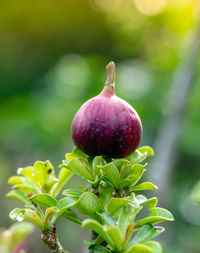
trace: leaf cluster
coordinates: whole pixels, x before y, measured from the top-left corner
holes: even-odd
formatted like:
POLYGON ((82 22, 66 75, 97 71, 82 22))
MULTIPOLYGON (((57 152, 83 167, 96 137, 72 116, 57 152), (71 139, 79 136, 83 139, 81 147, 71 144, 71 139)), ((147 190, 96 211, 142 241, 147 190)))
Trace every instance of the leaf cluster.
POLYGON ((153 151, 149 146, 145 146, 138 149, 132 154, 124 159, 109 159, 101 156, 97 156, 93 158, 89 157, 76 148, 70 153, 66 154, 65 159, 60 166, 60 171, 57 178, 52 164, 48 161, 44 162, 37 161, 33 166, 26 167, 18 170, 18 175, 10 178, 8 183, 13 185, 13 189, 7 195, 24 203, 25 209, 16 208, 10 212, 10 218, 19 221, 26 220, 31 222, 38 226, 44 232, 48 232, 52 226, 57 220, 61 216, 93 231, 97 234, 96 238, 85 242, 88 246, 90 251, 102 253, 161 253, 161 247, 159 243, 150 240, 165 230, 162 227, 153 225, 165 221, 173 221, 173 217, 171 213, 165 209, 156 206, 158 201, 155 197, 148 199, 143 195, 136 193, 139 191, 158 189, 155 185, 149 182, 138 183, 144 172, 146 171, 147 163, 144 162, 146 158, 153 155, 153 151), (62 189, 73 174, 77 175, 88 182, 87 187, 80 186, 79 189, 62 189), (145 205, 149 210, 148 215, 142 218, 137 219, 137 214, 142 211, 145 205), (86 218, 82 219, 75 214, 74 210, 77 210, 80 214, 84 214, 86 218), (63 198, 58 198, 58 194, 62 191, 63 198))

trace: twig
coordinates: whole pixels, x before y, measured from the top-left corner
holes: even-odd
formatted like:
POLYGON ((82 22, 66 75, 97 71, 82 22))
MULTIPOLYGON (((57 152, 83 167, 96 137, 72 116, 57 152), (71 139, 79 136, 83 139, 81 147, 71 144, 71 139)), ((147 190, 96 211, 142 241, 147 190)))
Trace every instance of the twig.
POLYGON ((41 240, 46 244, 51 251, 53 253, 69 253, 68 251, 64 250, 59 241, 56 233, 56 229, 55 225, 52 225, 52 226, 49 232, 43 232, 41 236, 41 240))

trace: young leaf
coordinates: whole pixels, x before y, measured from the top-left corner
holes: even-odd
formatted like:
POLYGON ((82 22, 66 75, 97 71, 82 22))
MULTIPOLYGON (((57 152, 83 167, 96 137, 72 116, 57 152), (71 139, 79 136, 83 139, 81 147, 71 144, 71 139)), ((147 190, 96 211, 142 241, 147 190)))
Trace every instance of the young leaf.
POLYGON ((134 205, 131 203, 126 205, 121 208, 119 218, 118 225, 122 233, 123 237, 123 239, 125 239, 128 226, 131 224, 133 224, 135 217, 137 214, 142 208, 142 207, 138 205, 134 205))
POLYGON ((48 229, 48 225, 49 221, 53 215, 53 214, 57 212, 59 210, 54 206, 50 207, 48 207, 45 212, 44 220, 44 224, 48 229))
POLYGON ((126 179, 124 179, 120 186, 120 188, 122 188, 126 186, 126 187, 130 187, 135 185, 139 180, 142 176, 145 170, 145 166, 138 164, 134 164, 131 169, 130 174, 126 179))
POLYGON ((145 205, 149 207, 149 209, 150 209, 154 208, 157 204, 158 203, 158 199, 155 197, 148 199, 143 202, 142 202, 139 204, 143 206, 144 205, 145 205))
POLYGON ((114 186, 110 183, 106 182, 108 183, 102 181, 100 184, 100 194, 99 198, 102 202, 105 207, 108 203, 111 197, 114 190, 114 186))
POLYGON ((157 186, 149 182, 146 182, 139 184, 130 188, 129 191, 136 191, 151 190, 156 190, 157 188, 157 186))
POLYGON ((82 227, 85 227, 90 229, 94 231, 104 239, 109 245, 114 246, 115 246, 113 241, 110 237, 108 233, 104 230, 104 228, 100 223, 95 220, 91 219, 86 219, 88 220, 84 220, 82 224, 82 227))
POLYGON ((164 228, 160 227, 154 227, 150 224, 145 224, 137 233, 128 243, 126 247, 126 249, 127 249, 133 245, 140 243, 143 243, 148 241, 155 237, 164 231, 164 228))
POLYGON ((96 245, 91 245, 88 249, 91 251, 98 253, 110 253, 110 251, 106 248, 102 246, 96 245))
POLYGON ((53 197, 48 194, 44 193, 39 193, 37 194, 36 194, 29 198, 30 201, 36 204, 40 204, 47 207, 56 206, 57 202, 57 200, 53 197))
POLYGON ((76 189, 70 188, 69 189, 65 189, 62 193, 62 194, 67 196, 70 197, 78 197, 79 198, 82 193, 82 191, 76 189))
POLYGON ((125 238, 123 242, 123 247, 126 245, 130 238, 134 229, 135 223, 133 223, 129 225, 128 226, 126 230, 125 238))
POLYGON ((113 184, 116 189, 118 188, 120 180, 120 175, 117 167, 112 163, 110 163, 106 164, 107 165, 101 167, 101 169, 102 169, 104 173, 103 178, 106 179, 113 184))
POLYGON ((17 217, 20 216, 21 212, 23 214, 24 213, 24 209, 18 208, 16 208, 12 210, 9 214, 9 218, 14 221, 17 220, 17 217))
POLYGON ((104 165, 105 163, 104 158, 103 160, 102 156, 97 156, 93 159, 92 164, 92 166, 94 174, 95 175, 99 176, 101 173, 100 167, 104 165))
POLYGON ((22 202, 26 205, 29 206, 33 205, 32 204, 27 198, 23 192, 19 190, 10 190, 12 191, 8 192, 7 197, 10 197, 22 202))
POLYGON ((131 165, 131 162, 129 160, 123 159, 116 159, 112 161, 113 165, 114 163, 115 165, 118 169, 121 173, 121 171, 122 167, 126 166, 126 167, 131 165))
POLYGON ((43 231, 45 231, 45 227, 42 220, 36 212, 30 209, 24 209, 24 213, 23 216, 24 220, 31 222, 37 226, 43 231))
POLYGON ((81 195, 81 196, 74 206, 78 209, 80 213, 87 215, 91 217, 96 217, 96 212, 98 212, 102 211, 102 207, 99 201, 99 200, 96 195, 90 192, 86 192, 81 195))
POLYGON ((131 202, 131 200, 126 198, 116 198, 112 197, 109 201, 109 202, 107 206, 108 213, 109 211, 112 216, 118 209, 119 209, 126 204, 130 202, 131 202))
POLYGON ((106 212, 100 212, 102 213, 98 213, 98 215, 101 219, 101 223, 104 224, 108 225, 109 226, 115 226, 117 225, 115 220, 110 213, 106 212))
POLYGON ((128 159, 132 161, 132 163, 139 163, 145 160, 147 157, 155 155, 154 154, 154 152, 152 148, 148 146, 144 146, 138 149, 129 156, 128 159))
POLYGON ((48 160, 44 162, 40 161, 35 162, 34 167, 33 165, 36 176, 37 179, 40 184, 40 188, 44 184, 51 174, 54 174, 54 170, 53 166, 50 162, 50 160, 49 162, 48 160))
POLYGON ((56 207, 61 211, 68 208, 73 206, 77 201, 72 198, 68 197, 67 197, 60 199, 57 203, 56 207))
POLYGON ((120 229, 116 226, 105 226, 105 229, 104 229, 108 234, 112 240, 114 244, 114 249, 117 249, 115 250, 120 251, 122 247, 122 235, 120 229))
POLYGON ((42 188, 42 192, 45 193, 49 193, 52 188, 55 184, 59 182, 60 181, 56 178, 50 178, 43 184, 42 188))
POLYGON ((63 187, 71 177, 73 174, 73 172, 69 169, 66 168, 62 168, 59 173, 58 178, 58 182, 52 187, 50 192, 53 197, 57 196, 63 187))
POLYGON ((76 147, 75 146, 72 152, 73 153, 68 153, 65 155, 66 159, 67 160, 71 160, 75 158, 82 158, 86 160, 87 160, 87 155, 81 151, 76 147))
POLYGON ((63 167, 70 169, 74 172, 74 173, 83 178, 92 182, 93 181, 93 177, 91 172, 86 163, 84 163, 84 161, 77 158, 74 158, 68 161, 64 161, 62 166, 61 164, 61 167, 65 166, 63 167))
POLYGON ((17 171, 17 173, 18 175, 22 175, 28 178, 34 183, 36 184, 34 185, 38 185, 37 186, 40 190, 40 185, 37 179, 34 168, 33 166, 28 166, 24 168, 19 168, 17 171))
POLYGON ((82 223, 82 221, 72 210, 68 209, 66 210, 62 213, 62 215, 63 217, 74 222, 75 223, 79 224, 80 226, 82 223))
POLYGON ((139 228, 148 223, 149 224, 153 224, 165 221, 173 221, 174 219, 171 213, 167 210, 163 208, 155 207, 150 211, 150 212, 148 216, 143 219, 140 220, 136 222, 136 224, 135 228, 139 228))
POLYGON ((147 157, 154 156, 154 150, 149 146, 143 146, 137 149, 137 150, 142 153, 142 154, 147 153, 147 157))
POLYGON ((26 193, 30 193, 30 192, 34 193, 35 192, 35 188, 22 184, 19 184, 15 185, 11 188, 15 189, 20 190, 26 193))
POLYGON ((152 241, 150 241, 143 244, 152 249, 153 253, 162 253, 162 249, 160 244, 158 242, 152 241))
POLYGON ((37 226, 43 231, 45 230, 45 227, 39 215, 34 211, 30 209, 22 209, 16 208, 10 212, 9 217, 13 220, 17 220, 19 222, 23 221, 23 220, 31 222, 37 226))
POLYGON ((154 253, 152 249, 149 247, 143 244, 135 244, 126 251, 123 253, 154 253))
POLYGON ((13 176, 8 179, 8 184, 22 184, 23 182, 23 177, 21 176, 13 176))

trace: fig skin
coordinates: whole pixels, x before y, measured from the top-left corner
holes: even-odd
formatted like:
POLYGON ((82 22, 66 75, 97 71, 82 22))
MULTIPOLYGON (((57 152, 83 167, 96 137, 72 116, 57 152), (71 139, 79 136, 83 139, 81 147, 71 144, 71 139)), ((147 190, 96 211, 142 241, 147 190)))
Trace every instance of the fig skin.
POLYGON ((115 95, 115 67, 114 62, 110 62, 107 66, 108 76, 103 91, 97 96, 89 100, 80 107, 73 120, 71 130, 74 143, 78 148, 88 155, 93 157, 100 155, 111 158, 122 158, 127 156, 133 152, 138 146, 142 137, 142 126, 141 121, 136 111, 124 100, 115 95))

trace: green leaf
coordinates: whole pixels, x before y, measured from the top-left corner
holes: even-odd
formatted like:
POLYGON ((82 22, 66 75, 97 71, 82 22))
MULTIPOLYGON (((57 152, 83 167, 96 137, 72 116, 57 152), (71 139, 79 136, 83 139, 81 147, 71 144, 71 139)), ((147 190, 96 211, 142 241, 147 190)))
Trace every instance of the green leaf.
POLYGON ((130 174, 127 178, 123 180, 120 186, 120 188, 126 187, 130 187, 135 185, 139 180, 142 176, 145 170, 145 166, 138 164, 134 164, 131 169, 130 174))
POLYGON ((115 250, 120 251, 122 247, 122 235, 120 229, 116 226, 105 226, 105 230, 108 234, 112 240, 114 244, 114 249, 117 249, 115 250))
POLYGON ((113 184, 116 189, 118 188, 120 180, 120 175, 118 169, 113 163, 108 163, 110 164, 106 164, 106 165, 101 167, 101 169, 102 169, 104 173, 103 178, 106 179, 113 184))
POLYGON ((103 210, 98 198, 97 197, 95 194, 88 192, 84 192, 76 203, 74 207, 78 209, 80 213, 87 215, 91 217, 96 217, 96 212, 99 212, 103 210))
POLYGON ((100 184, 100 194, 99 198, 102 202, 105 207, 108 203, 111 197, 114 190, 114 188, 112 184, 111 183, 107 183, 102 181, 100 184))
POLYGON ((145 245, 141 244, 135 244, 126 251, 123 253, 154 253, 151 248, 145 245))
POLYGON ((164 231, 164 228, 160 227, 154 227, 150 224, 145 224, 137 233, 128 243, 126 247, 127 248, 131 247, 131 246, 139 243, 143 243, 148 241, 155 237, 164 231))
POLYGON ((95 175, 99 176, 101 173, 101 168, 100 170, 101 166, 102 166, 106 163, 104 159, 103 160, 102 156, 97 156, 93 159, 92 163, 92 167, 95 175))
POLYGON ((154 156, 154 150, 149 146, 143 146, 137 149, 137 150, 142 153, 142 154, 147 153, 147 157, 154 156))
POLYGON ((131 162, 129 160, 123 159, 116 159, 112 161, 113 165, 114 163, 115 165, 118 169, 120 172, 121 170, 121 168, 125 166, 126 166, 126 167, 131 165, 131 162))
POLYGON ((99 215, 101 219, 101 223, 104 224, 111 226, 115 226, 117 225, 116 222, 110 213, 106 212, 102 212, 97 214, 99 215))
POLYGON ((54 197, 58 195, 61 190, 71 177, 72 177, 73 173, 70 169, 62 168, 59 173, 58 178, 58 182, 52 187, 51 192, 50 190, 52 196, 54 196, 54 197))
POLYGON ((165 221, 173 221, 174 219, 171 213, 167 210, 163 208, 155 207, 150 211, 150 212, 148 216, 143 219, 140 220, 136 222, 136 224, 135 228, 139 228, 148 223, 151 224, 153 224, 165 221))
POLYGON ((191 198, 192 202, 196 204, 200 204, 200 179, 195 185, 191 193, 191 198))
POLYGON ((16 208, 12 210, 9 214, 9 218, 14 221, 18 219, 17 218, 20 214, 24 212, 23 210, 25 210, 20 208, 16 208))
POLYGON ((23 182, 23 177, 19 176, 13 176, 8 179, 8 184, 22 184, 23 182))
POLYGON ((74 197, 80 197, 80 196, 82 193, 82 191, 76 189, 70 188, 69 189, 65 189, 62 193, 64 195, 68 196, 69 197, 73 196, 74 197))
POLYGON ((68 209, 66 210, 62 213, 62 215, 63 217, 74 222, 75 223, 79 224, 80 226, 82 223, 82 221, 72 210, 68 209))
POLYGON ((152 249, 153 253, 162 253, 162 249, 161 245, 157 242, 153 241, 148 241, 150 242, 145 242, 147 243, 143 244, 152 249))
POLYGON ((22 175, 28 178, 39 187, 40 191, 42 188, 42 187, 54 172, 54 169, 50 161, 43 162, 41 161, 37 161, 36 163, 35 161, 34 167, 30 166, 23 168, 19 168, 17 172, 19 174, 17 175, 22 175))
POLYGON ((110 253, 110 251, 106 248, 102 246, 96 245, 91 245, 88 249, 91 251, 98 253, 110 253))
POLYGON ((72 158, 74 159, 68 161, 64 161, 63 164, 66 168, 70 169, 77 175, 89 181, 93 182, 93 178, 92 173, 90 170, 90 169, 87 165, 83 160, 79 158, 80 159, 76 158, 72 158))
POLYGON ((37 226, 43 231, 45 231, 45 227, 42 220, 38 214, 34 211, 30 209, 24 209, 24 214, 23 216, 24 220, 31 222, 37 226))
POLYGON ((55 213, 59 210, 54 206, 51 207, 48 207, 45 212, 44 221, 44 225, 47 226, 48 229, 48 225, 49 221, 54 214, 55 213))
POLYGON ((67 160, 71 160, 75 158, 82 158, 86 160, 87 160, 87 155, 80 150, 76 147, 75 146, 72 152, 73 153, 68 153, 65 155, 66 159, 67 160))
POLYGON ((156 190, 157 188, 157 186, 149 182, 146 182, 139 184, 130 188, 129 191, 136 191, 151 190, 156 190))
POLYGON ((35 188, 22 184, 18 184, 16 185, 15 185, 11 188, 15 189, 20 190, 27 193, 33 192, 34 193, 35 192, 35 188))
POLYGON ((46 160, 48 161, 43 162, 41 161, 37 161, 35 162, 33 168, 34 166, 34 170, 36 177, 40 184, 41 187, 46 181, 49 177, 50 175, 54 174, 54 170, 53 166, 50 162, 50 161, 46 160))
POLYGON ((47 182, 43 184, 42 188, 42 192, 47 193, 49 193, 52 188, 55 184, 59 182, 60 181, 56 178, 49 178, 49 180, 47 180, 47 182))
POLYGON ((68 208, 73 206, 77 201, 69 197, 65 197, 65 198, 60 199, 57 203, 56 207, 61 210, 68 208))
POLYGON ((140 205, 144 206, 145 205, 149 207, 149 209, 150 209, 154 208, 157 204, 158 203, 158 199, 155 197, 148 199, 143 202, 140 203, 140 205))
POLYGON ((22 175, 28 178, 33 182, 39 187, 40 185, 38 182, 35 172, 34 167, 30 166, 28 166, 24 168, 20 168, 17 170, 17 174, 20 175, 22 175))
POLYGON ((56 206, 57 202, 57 200, 53 197, 46 193, 40 193, 36 194, 29 198, 30 201, 36 204, 40 204, 47 207, 56 206))
POLYGON ((131 224, 133 224, 135 217, 137 214, 142 208, 142 207, 138 205, 134 205, 131 203, 129 203, 121 208, 119 218, 118 225, 122 233, 123 237, 123 239, 125 239, 128 226, 131 224))
POLYGON ((119 209, 126 204, 130 202, 131 202, 131 200, 126 198, 116 198, 112 197, 109 202, 107 206, 108 213, 109 211, 112 216, 118 209, 119 209))
POLYGON ((104 229, 104 228, 100 223, 95 220, 91 219, 87 219, 83 221, 82 226, 83 227, 89 228, 90 229, 94 231, 104 239, 109 245, 114 246, 115 246, 112 240, 109 235, 104 229))
POLYGON ((81 220, 70 210, 68 209, 73 206, 77 201, 71 198, 67 197, 65 198, 63 198, 58 201, 56 207, 52 207, 54 212, 55 209, 55 213, 54 213, 52 218, 49 224, 49 227, 54 224, 59 217, 62 216, 67 219, 71 220, 76 223, 81 224, 81 220))
POLYGON ((155 155, 154 154, 154 152, 152 148, 148 146, 144 146, 138 149, 129 156, 128 155, 128 159, 132 161, 132 163, 139 163, 145 160, 147 157, 155 155))
POLYGON ((16 208, 10 212, 9 217, 13 220, 17 220, 19 222, 23 221, 23 220, 31 222, 37 226, 43 231, 45 230, 45 227, 39 215, 34 211, 30 209, 22 209, 16 208))
POLYGON ((28 201, 28 200, 24 193, 19 190, 10 190, 12 191, 8 192, 7 197, 10 197, 15 199, 24 203, 25 205, 30 206, 32 205, 30 201, 28 201))

